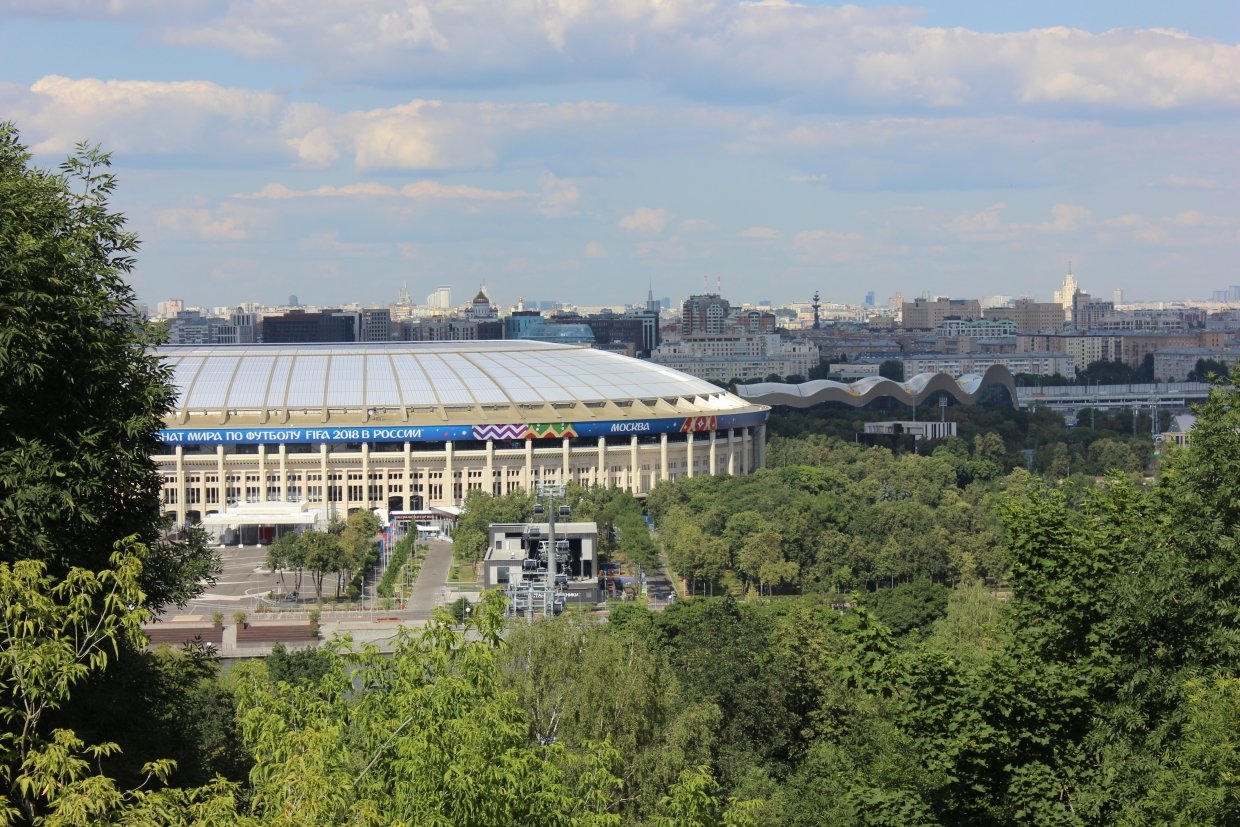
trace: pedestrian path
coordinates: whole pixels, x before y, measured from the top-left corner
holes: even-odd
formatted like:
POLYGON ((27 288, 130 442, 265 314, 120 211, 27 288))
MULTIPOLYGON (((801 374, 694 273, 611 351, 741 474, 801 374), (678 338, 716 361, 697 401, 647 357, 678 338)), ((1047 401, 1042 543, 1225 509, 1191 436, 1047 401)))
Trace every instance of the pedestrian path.
POLYGON ((415 617, 424 616, 429 617, 433 612, 435 606, 441 604, 448 576, 451 569, 454 547, 450 542, 430 541, 429 548, 411 592, 405 609, 415 617))

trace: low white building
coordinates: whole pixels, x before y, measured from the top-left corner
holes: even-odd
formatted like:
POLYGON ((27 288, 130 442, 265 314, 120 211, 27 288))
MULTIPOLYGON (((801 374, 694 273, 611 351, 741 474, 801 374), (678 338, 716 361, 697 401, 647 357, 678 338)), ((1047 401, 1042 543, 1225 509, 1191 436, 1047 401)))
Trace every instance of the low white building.
POLYGON ((1195 370, 1198 360, 1208 360, 1220 362, 1230 370, 1240 359, 1240 348, 1215 349, 1211 348, 1165 348, 1154 352, 1154 375, 1157 381, 1177 382, 1185 381, 1189 373, 1195 370))
POLYGON ((1064 352, 1043 352, 1032 351, 1016 353, 975 353, 945 354, 937 353, 908 355, 903 358, 905 380, 921 373, 945 373, 955 376, 984 372, 993 365, 1002 365, 1015 374, 1027 374, 1047 376, 1058 374, 1068 378, 1074 378, 1076 373, 1076 363, 1073 357, 1064 352))
POLYGON ((779 334, 694 334, 678 340, 665 341, 651 352, 651 361, 702 379, 725 382, 731 379, 761 379, 772 374, 781 376, 798 375, 805 376, 820 363, 819 345, 807 339, 783 339, 779 334))
POLYGON ((893 421, 869 422, 864 424, 864 433, 878 435, 906 435, 913 436, 915 440, 926 439, 940 439, 957 435, 957 423, 953 421, 929 421, 893 421))
MULTIPOLYGON (((505 586, 512 580, 522 575, 525 560, 536 558, 540 543, 550 542, 549 523, 497 523, 490 526, 487 551, 484 558, 485 582, 486 587, 505 586)), ((555 538, 557 542, 564 541, 568 543, 567 575, 574 580, 591 579, 596 576, 597 523, 591 522, 566 522, 555 524, 555 538)))

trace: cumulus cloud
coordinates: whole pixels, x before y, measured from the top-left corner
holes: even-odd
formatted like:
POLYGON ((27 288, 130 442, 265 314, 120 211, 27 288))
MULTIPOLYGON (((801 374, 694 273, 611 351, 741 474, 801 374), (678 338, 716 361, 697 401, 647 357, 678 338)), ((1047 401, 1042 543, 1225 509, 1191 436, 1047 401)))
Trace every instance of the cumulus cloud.
POLYGON ((560 178, 550 173, 545 173, 540 176, 539 183, 541 195, 538 207, 539 212, 544 215, 553 217, 567 215, 575 210, 581 198, 581 191, 576 181, 564 178, 560 178))
POLYGON ((169 208, 155 211, 154 216, 155 225, 163 231, 179 238, 206 241, 238 241, 249 238, 251 234, 247 229, 245 220, 243 216, 225 209, 217 211, 203 208, 169 208))
POLYGON ((688 219, 681 222, 678 227, 678 231, 683 233, 696 232, 708 232, 715 229, 714 223, 705 219, 688 219))
POLYGON ((64 153, 85 136, 116 151, 161 155, 234 153, 240 150, 252 155, 282 151, 276 136, 283 104, 274 93, 225 87, 205 81, 160 82, 125 80, 75 79, 54 75, 41 78, 15 103, 23 128, 39 138, 33 148, 38 152, 64 153))
POLYGON ((656 235, 662 232, 671 217, 670 213, 664 208, 639 207, 632 213, 621 218, 619 222, 619 227, 627 232, 644 235, 656 235))
POLYGON ((1192 177, 1173 174, 1164 177, 1160 182, 1164 186, 1175 188, 1211 190, 1219 188, 1220 184, 1216 179, 1203 177, 1192 177))
MULTIPOLYGON (((195 161, 241 165, 280 162, 317 169, 347 162, 362 172, 475 169, 496 166, 504 149, 525 140, 525 152, 552 152, 566 134, 580 140, 640 130, 660 117, 656 110, 597 102, 507 104, 416 100, 368 110, 335 112, 319 104, 288 100, 273 92, 227 87, 207 81, 170 82, 71 78, 52 75, 39 80, 26 89, 9 84, 0 87, 0 102, 22 125, 36 152, 63 154, 86 135, 117 152, 138 155, 193 157, 195 161)), ((545 180, 549 209, 565 209, 573 199, 573 184, 565 182, 553 194, 554 179, 545 180)))
POLYGON ((974 241, 1003 241, 1031 235, 1072 233, 1085 229, 1093 222, 1092 213, 1088 208, 1073 204, 1057 204, 1052 206, 1050 219, 1042 222, 1007 222, 1003 217, 1008 204, 999 202, 979 211, 956 214, 948 223, 945 229, 964 239, 974 241))
POLYGON ((828 261, 837 263, 852 259, 859 254, 864 237, 857 232, 832 230, 806 230, 794 235, 791 243, 792 251, 801 261, 808 262, 828 261))
POLYGON ((1051 106, 1158 110, 1233 107, 1240 103, 1240 47, 1166 30, 1116 29, 1100 33, 1060 27, 1002 34, 923 26, 907 10, 879 7, 643 0, 620 3, 542 2, 538 0, 488 0, 462 5, 452 0, 383 0, 362 4, 320 0, 230 2, 221 13, 160 30, 169 42, 225 49, 253 58, 299 62, 330 79, 362 82, 476 86, 596 80, 623 81, 652 79, 675 92, 701 99, 783 99, 805 110, 846 104, 866 108, 905 106, 928 108, 1051 106))
POLYGON ((488 189, 470 185, 446 185, 437 181, 423 180, 406 184, 399 188, 376 182, 362 182, 340 186, 324 185, 309 190, 295 190, 280 184, 267 184, 256 192, 235 196, 242 199, 284 200, 310 198, 395 198, 482 201, 505 201, 529 197, 529 193, 488 189))

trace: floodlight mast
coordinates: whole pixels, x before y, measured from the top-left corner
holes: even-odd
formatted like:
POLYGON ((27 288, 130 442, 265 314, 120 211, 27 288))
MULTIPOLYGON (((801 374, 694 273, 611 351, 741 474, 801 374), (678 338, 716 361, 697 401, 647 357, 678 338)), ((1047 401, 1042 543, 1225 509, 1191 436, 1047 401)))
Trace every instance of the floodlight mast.
MULTIPOLYGON (((546 566, 544 606, 544 615, 551 618, 554 614, 554 607, 557 565, 556 521, 557 510, 568 512, 567 504, 562 505, 559 510, 555 506, 556 500, 563 500, 565 496, 565 485, 558 483, 539 482, 536 489, 536 499, 545 499, 548 522, 548 535, 546 557, 546 566)), ((531 604, 531 616, 534 611, 531 604)))

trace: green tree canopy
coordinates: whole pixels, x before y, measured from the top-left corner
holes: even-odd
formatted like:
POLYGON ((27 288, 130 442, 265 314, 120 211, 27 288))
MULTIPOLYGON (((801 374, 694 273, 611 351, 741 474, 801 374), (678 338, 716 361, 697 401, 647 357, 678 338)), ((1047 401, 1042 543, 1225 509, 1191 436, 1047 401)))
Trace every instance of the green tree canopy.
POLYGON ((137 240, 108 202, 115 185, 107 154, 83 144, 55 173, 35 167, 13 124, 0 124, 0 347, 0 560, 44 559, 52 576, 62 576, 72 567, 105 570, 117 539, 134 537, 146 551, 141 583, 147 605, 186 601, 215 570, 214 558, 197 535, 181 544, 164 539, 160 514, 160 485, 151 456, 161 447, 156 435, 175 399, 167 370, 151 350, 155 335, 135 311, 133 292, 124 279, 133 267, 137 240))

